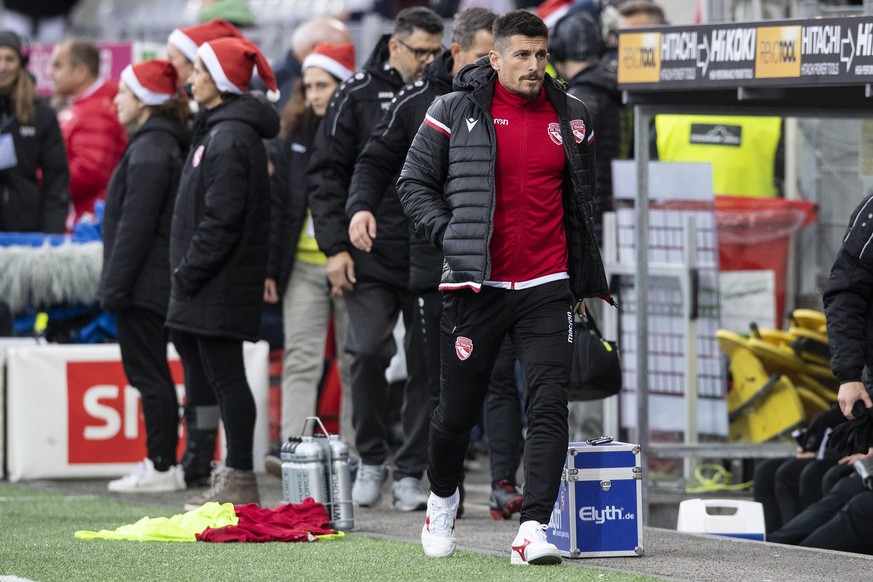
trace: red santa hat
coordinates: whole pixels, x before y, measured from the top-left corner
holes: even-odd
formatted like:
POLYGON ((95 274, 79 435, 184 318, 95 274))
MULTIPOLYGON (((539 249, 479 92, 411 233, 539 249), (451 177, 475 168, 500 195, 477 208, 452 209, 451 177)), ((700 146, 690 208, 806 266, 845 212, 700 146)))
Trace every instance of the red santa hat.
POLYGON ((134 94, 143 104, 150 106, 160 105, 177 95, 177 86, 178 80, 176 70, 168 61, 155 59, 129 65, 123 69, 120 79, 134 94))
POLYGON ((567 14, 574 3, 573 0, 544 0, 535 10, 536 15, 540 17, 550 29, 564 16, 567 14))
POLYGON ((215 19, 203 24, 173 30, 168 39, 168 43, 176 46, 191 62, 195 60, 198 47, 206 42, 227 37, 244 38, 242 33, 230 22, 220 19, 215 19))
POLYGON ((255 44, 245 38, 223 38, 205 43, 198 48, 197 55, 210 74, 219 91, 240 94, 244 93, 252 79, 254 67, 257 67, 258 74, 268 89, 267 97, 271 102, 276 102, 280 96, 274 74, 267 60, 255 44))
POLYGON ((340 80, 340 82, 344 81, 354 74, 355 66, 355 48, 353 43, 332 44, 328 43, 318 43, 304 60, 302 66, 303 72, 311 67, 321 68, 340 80))

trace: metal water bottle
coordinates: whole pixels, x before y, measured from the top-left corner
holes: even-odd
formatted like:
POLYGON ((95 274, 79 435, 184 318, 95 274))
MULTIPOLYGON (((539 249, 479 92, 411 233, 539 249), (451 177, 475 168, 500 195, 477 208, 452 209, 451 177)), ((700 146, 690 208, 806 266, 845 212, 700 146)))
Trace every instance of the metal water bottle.
POLYGON ((284 442, 281 448, 280 456, 282 463, 283 502, 288 503, 298 503, 302 500, 295 499, 295 472, 292 464, 294 457, 294 452, 301 439, 298 437, 289 437, 288 441, 284 442))
POLYGON ((329 435, 328 442, 331 459, 329 470, 329 487, 331 503, 329 513, 331 527, 338 530, 354 530, 354 523, 353 506, 351 490, 352 490, 349 466, 349 446, 336 435, 329 435))
POLYGON ((325 456, 323 447, 311 436, 300 437, 300 441, 295 448, 292 457, 291 467, 294 473, 292 499, 300 501, 292 501, 298 503, 308 497, 312 497, 315 502, 326 504, 329 500, 325 480, 325 456))

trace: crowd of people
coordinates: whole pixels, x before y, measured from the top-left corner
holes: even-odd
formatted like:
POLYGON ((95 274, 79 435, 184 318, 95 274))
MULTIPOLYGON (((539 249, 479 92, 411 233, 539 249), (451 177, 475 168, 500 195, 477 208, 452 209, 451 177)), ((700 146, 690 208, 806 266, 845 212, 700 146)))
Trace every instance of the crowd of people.
MULTIPOLYGON (((510 550, 512 564, 560 563, 560 554, 545 536, 566 453, 573 320, 593 297, 612 301, 600 254, 600 218, 612 208, 611 161, 629 150, 626 116, 617 86, 616 29, 666 23, 662 9, 650 0, 559 2, 560 11, 465 9, 452 14, 450 44, 443 47, 445 19, 429 7, 413 6, 393 14, 393 30, 380 38, 360 69, 347 25, 333 17, 317 17, 298 26, 275 70, 253 42, 225 19, 176 29, 167 38, 166 57, 130 64, 116 81, 101 81, 99 51, 91 41, 66 38, 57 44, 50 63, 58 112, 36 94, 24 39, 12 31, 0 31, 0 231, 61 233, 94 214, 96 202, 105 200, 100 307, 115 315, 125 374, 140 393, 146 428, 146 456, 133 472, 108 484, 113 493, 161 492, 201 488, 185 508, 209 502, 260 503, 253 448, 256 409, 243 367, 242 342, 258 340, 264 305, 281 307, 283 327, 281 438, 303 434, 306 417, 315 414, 329 327, 333 325, 342 389, 340 433, 359 462, 351 496, 360 508, 378 507, 388 478, 394 510, 426 512, 420 540, 428 557, 449 557, 456 551, 455 519, 463 514, 464 464, 474 426, 482 427, 489 449, 491 479, 490 510, 495 519, 519 516, 520 528, 510 550), (391 393, 385 371, 398 350, 393 334, 398 318, 403 324, 406 373, 399 410, 399 443, 386 417, 391 393), (167 341, 174 343, 184 366, 186 443, 181 460, 176 455, 180 410, 166 358, 167 341), (219 422, 223 423, 228 451, 222 464, 214 461, 219 422)), ((786 532, 802 510, 827 497, 820 477, 850 461, 806 459, 807 455, 765 470, 781 510, 771 513, 786 532), (774 492, 785 484, 810 483, 814 492, 788 496, 774 492)), ((276 453, 266 458, 267 471, 278 475, 281 461, 276 453)))

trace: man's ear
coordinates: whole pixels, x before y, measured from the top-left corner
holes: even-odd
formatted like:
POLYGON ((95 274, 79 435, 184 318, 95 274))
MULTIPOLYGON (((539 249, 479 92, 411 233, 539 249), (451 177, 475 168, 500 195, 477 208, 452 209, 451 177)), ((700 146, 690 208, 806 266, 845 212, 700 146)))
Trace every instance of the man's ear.
POLYGON ((491 50, 488 55, 490 63, 492 67, 495 71, 499 71, 501 63, 501 57, 499 53, 495 50, 491 50))

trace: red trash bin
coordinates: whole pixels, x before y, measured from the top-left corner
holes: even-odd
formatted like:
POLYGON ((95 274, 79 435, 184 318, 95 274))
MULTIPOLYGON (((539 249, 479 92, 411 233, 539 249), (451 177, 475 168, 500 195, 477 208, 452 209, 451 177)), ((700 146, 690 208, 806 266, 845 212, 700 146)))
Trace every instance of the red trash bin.
POLYGON ((720 271, 774 270, 776 293, 776 309, 775 318, 776 326, 781 328, 784 314, 785 293, 790 235, 813 222, 818 214, 817 204, 811 202, 778 198, 757 198, 719 195, 715 197, 715 212, 718 241, 720 271))

